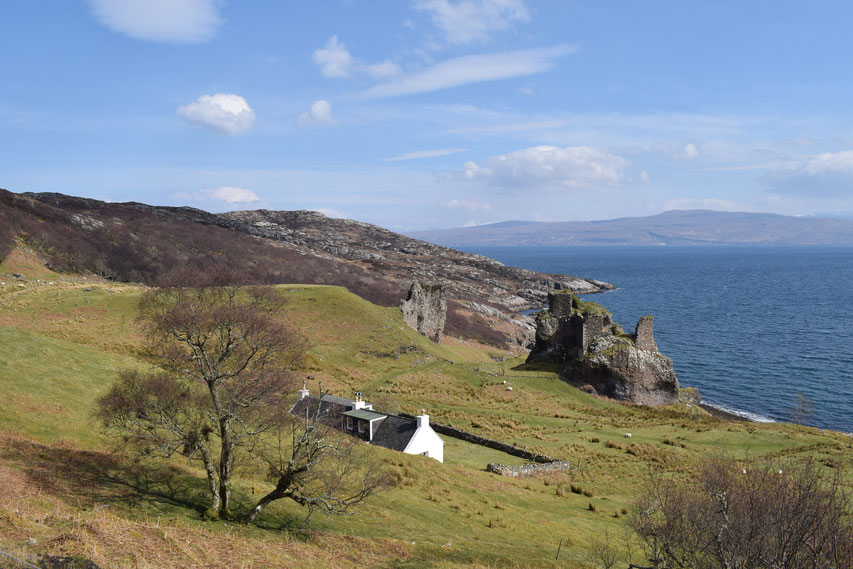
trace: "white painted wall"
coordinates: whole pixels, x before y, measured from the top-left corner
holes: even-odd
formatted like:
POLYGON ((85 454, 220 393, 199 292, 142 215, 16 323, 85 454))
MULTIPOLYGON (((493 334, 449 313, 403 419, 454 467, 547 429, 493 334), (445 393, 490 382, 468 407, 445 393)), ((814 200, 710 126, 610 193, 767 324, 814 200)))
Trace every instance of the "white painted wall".
POLYGON ((410 454, 424 454, 443 463, 443 450, 444 442, 434 430, 429 426, 429 416, 424 414, 416 417, 417 423, 417 428, 414 434, 404 452, 410 454))

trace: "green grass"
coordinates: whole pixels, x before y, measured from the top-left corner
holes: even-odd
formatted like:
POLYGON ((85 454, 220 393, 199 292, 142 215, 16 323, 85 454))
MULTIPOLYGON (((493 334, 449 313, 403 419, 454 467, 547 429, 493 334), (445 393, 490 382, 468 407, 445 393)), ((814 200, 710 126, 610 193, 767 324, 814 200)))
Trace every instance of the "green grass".
POLYGON ((4 401, 0 415, 0 431, 20 433, 46 443, 64 439, 89 448, 102 444, 103 440, 93 426, 91 414, 94 399, 106 390, 120 369, 135 364, 133 360, 63 340, 51 338, 27 331, 0 327, 0 400, 4 401))
MULTIPOLYGON (((514 479, 485 473, 486 463, 520 464, 517 457, 446 437, 445 463, 376 448, 389 471, 397 472, 398 485, 372 498, 352 516, 314 519, 315 541, 295 543, 296 535, 276 529, 300 517, 302 510, 295 504, 278 502, 261 515, 262 530, 202 522, 203 477, 196 467, 173 460, 129 464, 97 450, 110 447, 91 417, 92 405, 122 367, 140 365, 133 357, 142 339, 135 317, 140 287, 75 280, 0 292, 0 433, 14 434, 5 452, 0 452, 0 480, 13 490, 0 500, 0 539, 25 548, 30 533, 51 544, 60 535, 82 531, 79 542, 68 541, 65 550, 76 553, 120 550, 105 537, 113 526, 133 535, 123 546, 120 567, 215 567, 209 552, 175 543, 152 528, 164 518, 189 535, 207 535, 226 558, 247 542, 245 558, 262 567, 284 558, 297 567, 382 565, 400 567, 518 566, 553 567, 557 544, 564 539, 561 561, 572 567, 588 567, 588 542, 606 530, 620 537, 625 519, 614 514, 630 507, 651 466, 679 475, 690 472, 700 460, 717 453, 785 462, 813 455, 829 468, 851 466, 853 438, 794 425, 727 423, 685 406, 657 409, 624 405, 588 395, 563 383, 553 365, 526 366, 518 356, 495 362, 495 349, 449 338, 437 346, 404 325, 397 309, 374 306, 339 287, 281 285, 289 301, 284 316, 307 343, 306 368, 301 372, 313 392, 322 387, 342 396, 363 390, 368 400, 385 401, 411 413, 426 407, 432 419, 578 464, 579 470, 543 478, 514 479), (592 493, 591 497, 568 491, 573 483, 592 493), (80 529, 81 519, 102 533, 80 529), (33 514, 14 514, 25 503, 33 514), (340 551, 336 559, 320 547, 340 551)), ((238 507, 245 509, 267 486, 261 476, 244 477, 236 491, 238 507)))

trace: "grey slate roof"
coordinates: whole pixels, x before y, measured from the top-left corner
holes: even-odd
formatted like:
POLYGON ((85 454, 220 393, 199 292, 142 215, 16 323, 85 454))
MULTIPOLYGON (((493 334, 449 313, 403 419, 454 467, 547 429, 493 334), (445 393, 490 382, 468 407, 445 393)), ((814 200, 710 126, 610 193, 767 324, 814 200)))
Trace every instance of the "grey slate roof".
MULTIPOLYGON (((345 413, 350 414, 355 413, 349 410, 352 405, 352 400, 334 396, 324 395, 321 404, 316 396, 309 396, 297 401, 291 409, 291 413, 304 418, 307 410, 310 419, 318 420, 318 409, 319 411, 319 420, 326 425, 349 434, 354 434, 345 429, 343 419, 345 413)), ((402 452, 407 447, 417 428, 417 421, 413 419, 392 415, 388 415, 379 421, 370 444, 380 446, 402 452)), ((377 412, 365 411, 379 416, 385 415, 377 412)))
POLYGON ((328 394, 323 396, 323 400, 329 402, 338 404, 343 405, 348 407, 353 405, 353 400, 346 398, 337 396, 329 395, 328 394))
POLYGON ((388 415, 380 424, 373 436, 372 444, 399 451, 404 451, 414 434, 417 427, 416 420, 400 417, 393 415, 388 415))
POLYGON ((316 396, 309 396, 297 401, 291 409, 291 413, 300 417, 305 417, 307 412, 309 420, 319 420, 323 423, 340 430, 342 421, 341 420, 342 414, 349 409, 349 405, 345 405, 329 400, 329 396, 324 396, 321 403, 316 396))

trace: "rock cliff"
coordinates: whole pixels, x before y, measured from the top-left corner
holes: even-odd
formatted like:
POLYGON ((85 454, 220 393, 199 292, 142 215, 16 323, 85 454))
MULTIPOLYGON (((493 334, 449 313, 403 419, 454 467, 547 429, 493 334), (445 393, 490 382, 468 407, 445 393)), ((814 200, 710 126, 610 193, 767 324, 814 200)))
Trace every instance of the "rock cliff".
POLYGON ((421 284, 416 281, 410 287, 407 298, 400 303, 400 308, 405 322, 424 336, 439 344, 445 326, 447 310, 446 287, 441 284, 421 284))
POLYGON ((611 314, 604 308, 594 303, 582 301, 569 291, 554 291, 548 294, 549 310, 538 313, 535 345, 528 358, 528 362, 540 361, 565 364, 563 373, 573 384, 589 388, 602 395, 649 405, 656 405, 677 402, 679 397, 679 385, 670 359, 659 352, 653 334, 653 317, 645 316, 640 319, 633 334, 625 333, 621 326, 613 322, 611 314))

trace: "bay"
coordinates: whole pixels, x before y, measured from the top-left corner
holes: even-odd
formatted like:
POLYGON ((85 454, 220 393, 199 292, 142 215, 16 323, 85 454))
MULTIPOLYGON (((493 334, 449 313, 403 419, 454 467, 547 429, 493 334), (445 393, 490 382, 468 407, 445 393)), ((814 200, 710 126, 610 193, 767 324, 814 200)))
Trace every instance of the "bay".
POLYGON ((606 307, 626 330, 632 332, 640 316, 651 313, 655 318, 655 336, 661 352, 672 358, 681 385, 697 387, 706 403, 749 415, 754 420, 799 421, 809 425, 849 432, 853 429, 853 247, 809 246, 669 246, 665 247, 469 247, 465 250, 497 259, 507 265, 607 281, 619 287, 616 291, 585 297, 606 307))

